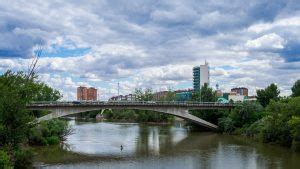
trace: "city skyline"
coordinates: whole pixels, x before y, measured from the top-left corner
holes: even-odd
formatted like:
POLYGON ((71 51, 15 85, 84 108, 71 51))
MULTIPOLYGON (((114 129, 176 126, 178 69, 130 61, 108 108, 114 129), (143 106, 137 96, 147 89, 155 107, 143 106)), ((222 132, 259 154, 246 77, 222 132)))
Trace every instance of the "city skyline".
POLYGON ((118 5, 111 1, 77 2, 66 2, 38 1, 34 0, 29 3, 17 0, 13 2, 1 1, 0 6, 0 73, 4 73, 7 69, 27 71, 29 65, 35 49, 42 46, 43 52, 38 64, 38 69, 40 80, 57 89, 64 95, 64 100, 75 100, 77 86, 93 86, 101 92, 101 99, 105 99, 118 94, 118 83, 120 83, 120 94, 124 95, 132 92, 136 88, 144 88, 151 87, 155 91, 166 90, 170 87, 177 89, 193 88, 192 77, 192 67, 203 64, 206 59, 210 66, 210 86, 214 88, 217 83, 223 91, 230 91, 231 88, 243 86, 249 88, 249 95, 254 95, 257 88, 264 88, 271 83, 277 83, 283 95, 289 95, 291 86, 300 75, 300 28, 300 8, 297 1, 277 1, 271 4, 266 1, 252 1, 247 7, 243 1, 235 1, 229 4, 225 2, 173 1, 154 2, 150 1, 120 1, 118 5), (266 11, 265 6, 269 6, 266 11))

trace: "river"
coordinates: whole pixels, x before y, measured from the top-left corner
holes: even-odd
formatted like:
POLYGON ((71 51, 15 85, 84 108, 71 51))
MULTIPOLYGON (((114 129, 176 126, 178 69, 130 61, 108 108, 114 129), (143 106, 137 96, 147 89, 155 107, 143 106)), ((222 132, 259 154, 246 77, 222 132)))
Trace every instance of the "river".
POLYGON ((137 169, 141 168, 150 169, 165 169, 169 168, 176 169, 212 168, 217 169, 246 169, 265 168, 276 169, 284 168, 291 169, 300 167, 300 153, 296 153, 289 149, 255 142, 253 140, 238 136, 225 135, 209 132, 191 131, 179 122, 172 125, 156 125, 133 123, 100 122, 90 121, 79 121, 71 120, 70 123, 74 129, 74 134, 70 135, 64 145, 59 146, 37 147, 35 149, 34 164, 36 168, 59 168, 63 169, 74 168, 82 169, 86 168, 121 169, 137 169), (121 145, 124 147, 121 152, 121 145))

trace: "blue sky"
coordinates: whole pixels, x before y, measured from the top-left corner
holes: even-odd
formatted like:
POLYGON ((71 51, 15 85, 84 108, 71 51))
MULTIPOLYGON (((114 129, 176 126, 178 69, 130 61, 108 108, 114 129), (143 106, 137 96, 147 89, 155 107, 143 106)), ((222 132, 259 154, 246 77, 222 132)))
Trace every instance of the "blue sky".
POLYGON ((256 89, 265 87, 272 82, 279 85, 283 95, 289 95, 292 84, 300 77, 300 3, 295 0, 279 1, 254 0, 246 3, 241 0, 227 1, 171 0, 162 1, 146 0, 104 0, 76 1, 72 0, 60 1, 18 0, 12 1, 0 0, 0 73, 9 69, 26 71, 36 48, 43 47, 43 55, 39 62, 38 71, 40 75, 40 80, 61 91, 65 100, 74 100, 76 87, 80 85, 93 86, 99 89, 102 100, 117 94, 117 83, 120 82, 121 94, 131 93, 135 88, 141 88, 152 87, 154 91, 163 90, 170 88, 177 89, 192 88, 192 66, 203 64, 206 59, 211 67, 211 86, 213 87, 218 83, 223 91, 227 91, 234 87, 243 86, 250 88, 250 94, 255 94, 256 89))

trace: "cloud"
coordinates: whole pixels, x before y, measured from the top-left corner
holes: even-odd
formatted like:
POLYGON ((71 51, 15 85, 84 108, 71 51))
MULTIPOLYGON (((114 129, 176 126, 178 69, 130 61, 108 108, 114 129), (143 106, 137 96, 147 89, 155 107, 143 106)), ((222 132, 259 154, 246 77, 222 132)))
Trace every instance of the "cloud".
POLYGON ((248 40, 246 43, 246 47, 250 48, 251 49, 266 50, 279 49, 283 49, 286 42, 285 41, 283 38, 275 33, 270 33, 272 34, 267 34, 260 37, 252 40, 248 40))
POLYGON ((291 16, 293 17, 279 19, 274 22, 268 23, 262 23, 251 25, 248 29, 249 31, 258 33, 270 30, 276 28, 282 28, 299 27, 300 25, 300 17, 298 16, 291 16))
POLYGON ((44 52, 39 61, 38 71, 43 76, 42 80, 64 93, 64 99, 75 99, 76 86, 82 84, 99 88, 104 99, 117 94, 116 83, 120 82, 123 95, 131 92, 137 87, 151 87, 155 90, 166 89, 170 86, 174 88, 192 88, 192 66, 203 64, 206 59, 211 66, 211 86, 219 83, 222 89, 228 90, 232 87, 243 86, 249 87, 251 93, 255 94, 255 89, 267 86, 270 83, 275 82, 282 86, 283 93, 288 94, 294 79, 299 77, 300 11, 300 7, 296 1, 276 1, 270 4, 268 0, 250 1, 246 6, 244 1, 237 0, 230 3, 219 1, 206 1, 200 2, 196 0, 178 1, 153 1, 149 0, 117 1, 99 0, 86 2, 72 1, 42 1, 34 0, 30 3, 20 0, 10 2, 4 1, 0 2, 0 71, 4 73, 7 69, 20 70, 27 70, 32 55, 36 46, 43 46, 44 52))

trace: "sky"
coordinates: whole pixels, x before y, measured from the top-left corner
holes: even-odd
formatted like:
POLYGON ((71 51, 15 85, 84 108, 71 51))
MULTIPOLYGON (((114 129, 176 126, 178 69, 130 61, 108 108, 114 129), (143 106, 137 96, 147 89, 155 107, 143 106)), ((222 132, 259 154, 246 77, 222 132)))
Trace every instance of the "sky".
POLYGON ((76 100, 76 88, 81 85, 98 89, 101 101, 118 94, 118 81, 120 85, 120 94, 128 94, 133 92, 135 88, 151 88, 156 91, 171 89, 183 89, 192 88, 192 68, 207 61, 210 67, 210 86, 214 89, 217 83, 223 91, 228 91, 234 87, 248 87, 250 94, 254 94, 257 89, 264 88, 271 83, 276 83, 279 87, 283 96, 291 94, 290 89, 295 81, 300 78, 300 3, 296 0, 253 0, 249 1, 239 0, 226 1, 218 0, 163 0, 159 1, 155 0, 66 0, 62 1, 56 0, 0 0, 0 74, 10 69, 16 71, 27 71, 36 50, 42 48, 42 55, 38 63, 39 80, 60 91, 63 95, 63 100, 76 100))

